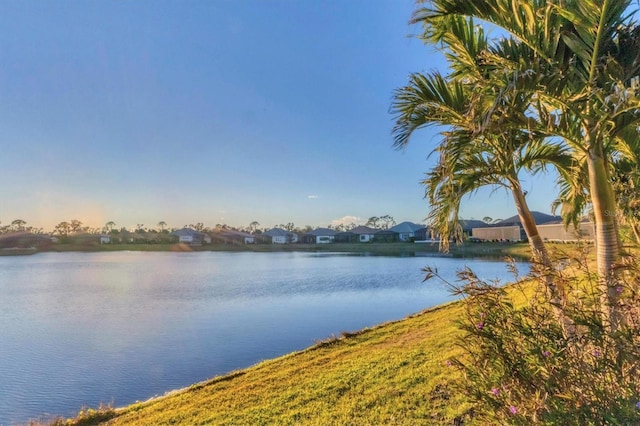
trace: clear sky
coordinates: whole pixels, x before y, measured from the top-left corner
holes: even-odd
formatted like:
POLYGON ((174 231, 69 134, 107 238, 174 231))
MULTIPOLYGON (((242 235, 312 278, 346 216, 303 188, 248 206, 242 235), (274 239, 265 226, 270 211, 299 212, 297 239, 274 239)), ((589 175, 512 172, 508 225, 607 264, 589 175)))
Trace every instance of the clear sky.
MULTIPOLYGON (((126 0, 76 1, 7 0, 0 2, 0 221, 5 225, 18 218, 49 231, 60 221, 75 219, 95 228, 113 220, 119 227, 140 224, 153 228, 161 219, 173 228, 197 222, 243 226, 257 220, 264 228, 291 221, 297 225, 325 226, 340 220, 363 222, 370 216, 391 215, 398 221, 422 221, 429 211, 419 182, 436 158, 427 158, 439 138, 433 130, 419 132, 405 151, 392 150, 390 103, 394 89, 406 83, 409 73, 444 68, 443 56, 411 35, 420 30, 407 24, 415 3, 409 0, 126 0)), ((477 192, 462 208, 463 218, 505 218, 516 213, 508 193, 486 191, 477 192)), ((554 191, 552 177, 524 181, 532 209, 548 213, 554 191)))

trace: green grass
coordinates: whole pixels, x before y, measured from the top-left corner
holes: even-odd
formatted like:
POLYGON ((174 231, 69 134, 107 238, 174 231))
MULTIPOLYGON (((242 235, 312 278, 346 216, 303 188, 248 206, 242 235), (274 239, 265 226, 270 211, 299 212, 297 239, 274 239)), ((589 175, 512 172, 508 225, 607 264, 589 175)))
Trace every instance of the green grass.
POLYGON ((461 353, 455 342, 460 333, 453 322, 461 315, 462 305, 451 303, 402 320, 322 342, 306 350, 263 362, 255 366, 204 382, 161 398, 119 409, 118 414, 109 424, 123 425, 200 424, 232 425, 291 424, 325 425, 340 424, 450 424, 470 408, 464 397, 453 390, 453 382, 460 377, 456 370, 447 366, 446 360, 461 353))

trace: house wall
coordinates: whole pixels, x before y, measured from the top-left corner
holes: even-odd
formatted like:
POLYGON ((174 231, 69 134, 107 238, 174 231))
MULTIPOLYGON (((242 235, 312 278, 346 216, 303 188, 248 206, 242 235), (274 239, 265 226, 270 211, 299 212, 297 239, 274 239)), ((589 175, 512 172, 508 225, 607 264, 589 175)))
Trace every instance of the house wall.
POLYGON ((484 240, 499 240, 520 241, 521 239, 520 226, 505 226, 503 227, 497 227, 475 228, 472 229, 472 237, 484 240))
POLYGON ((193 238, 191 235, 187 235, 185 236, 180 236, 179 238, 179 242, 184 243, 191 243, 193 242, 193 238))
POLYGON ((571 225, 565 230, 564 224, 560 224, 538 225, 538 231, 540 236, 543 240, 554 241, 576 241, 580 239, 585 240, 594 240, 594 225, 590 222, 583 222, 579 224, 578 229, 571 225))
POLYGON ((286 242, 286 237, 282 236, 275 236, 273 237, 272 238, 272 244, 285 244, 286 242))
POLYGON ((410 241, 410 239, 415 237, 415 234, 412 232, 408 233, 400 233, 399 235, 399 239, 402 241, 410 241))
POLYGON ((334 236, 316 236, 316 243, 319 244, 323 244, 332 243, 334 240, 334 236))
POLYGON ((359 241, 362 242, 368 242, 372 240, 373 236, 369 234, 363 234, 359 235, 359 241))

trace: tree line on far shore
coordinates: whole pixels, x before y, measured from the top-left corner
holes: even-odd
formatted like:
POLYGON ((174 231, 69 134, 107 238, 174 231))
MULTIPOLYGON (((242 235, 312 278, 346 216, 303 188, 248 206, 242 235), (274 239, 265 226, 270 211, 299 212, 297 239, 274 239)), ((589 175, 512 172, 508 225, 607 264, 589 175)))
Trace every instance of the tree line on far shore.
MULTIPOLYGON (((245 227, 235 227, 224 224, 217 224, 212 227, 200 222, 190 223, 180 227, 171 227, 164 221, 160 221, 154 226, 149 227, 138 223, 134 228, 120 227, 113 221, 107 221, 103 227, 94 227, 86 226, 82 221, 75 219, 60 222, 50 231, 46 231, 42 228, 28 225, 26 221, 21 219, 15 219, 10 224, 4 225, 0 224, 0 235, 17 232, 26 232, 36 234, 48 234, 59 237, 66 237, 79 234, 103 234, 113 236, 142 235, 155 234, 159 236, 167 235, 178 229, 185 228, 190 228, 196 231, 207 233, 223 230, 231 230, 244 232, 254 235, 259 235, 265 232, 270 228, 260 226, 259 221, 253 221, 245 227)), ((381 216, 371 216, 364 225, 377 229, 388 229, 396 224, 395 219, 390 214, 381 216)), ((297 226, 292 222, 276 224, 273 228, 279 228, 291 232, 302 234, 308 233, 314 229, 311 225, 297 226)), ((355 222, 346 224, 330 224, 326 227, 337 231, 348 231, 358 226, 355 222)))

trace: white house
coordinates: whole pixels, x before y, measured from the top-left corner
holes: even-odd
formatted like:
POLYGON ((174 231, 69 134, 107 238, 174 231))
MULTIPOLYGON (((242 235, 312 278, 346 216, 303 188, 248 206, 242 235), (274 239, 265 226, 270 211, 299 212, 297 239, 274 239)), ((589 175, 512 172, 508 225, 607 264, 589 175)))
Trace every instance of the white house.
POLYGON ((410 241, 416 237, 415 232, 421 229, 424 229, 424 225, 420 225, 410 222, 405 221, 388 229, 391 231, 398 232, 400 241, 410 241))
POLYGON ((298 243, 298 234, 279 228, 274 228, 267 231, 262 234, 262 235, 270 238, 272 244, 298 243))
POLYGON ((318 228, 311 231, 304 235, 302 239, 304 243, 317 244, 325 244, 334 242, 335 236, 337 231, 327 228, 318 228))
POLYGON ((357 235, 359 242, 368 242, 373 241, 375 234, 380 229, 376 229, 365 226, 358 226, 358 227, 351 229, 350 232, 357 235))
POLYGON ((182 228, 184 229, 177 230, 170 233, 173 236, 177 236, 180 243, 184 243, 192 245, 200 245, 204 243, 209 244, 211 243, 211 237, 204 233, 194 230, 190 228, 182 228))
POLYGON ((108 244, 111 242, 111 238, 109 235, 101 234, 100 237, 100 244, 108 244))

